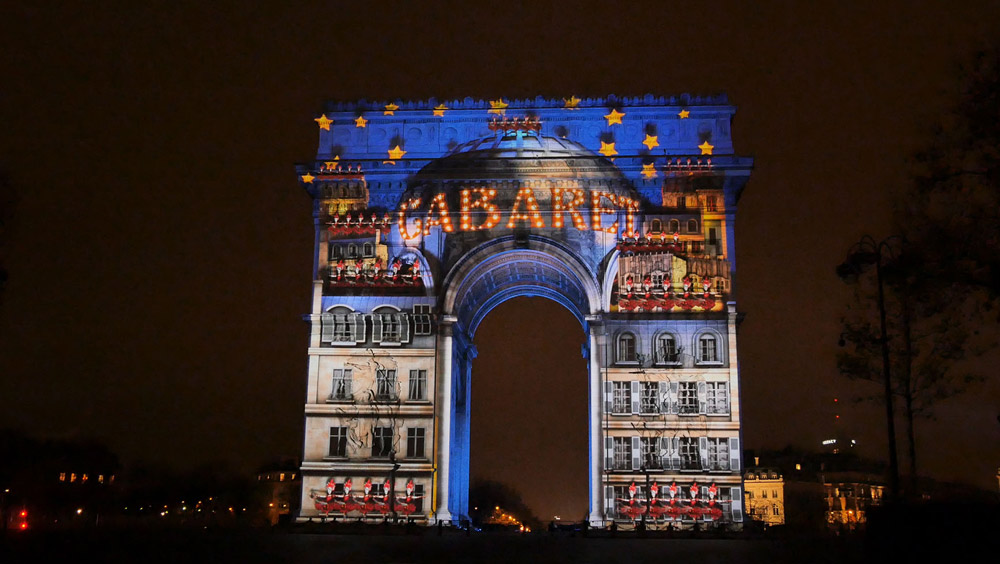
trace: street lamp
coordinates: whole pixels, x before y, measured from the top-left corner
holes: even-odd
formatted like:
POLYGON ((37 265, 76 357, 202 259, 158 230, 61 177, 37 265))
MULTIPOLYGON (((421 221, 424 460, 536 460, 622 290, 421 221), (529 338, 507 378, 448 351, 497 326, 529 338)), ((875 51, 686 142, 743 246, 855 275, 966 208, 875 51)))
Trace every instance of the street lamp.
POLYGON ((899 483, 897 451, 894 420, 893 397, 890 368, 890 357, 886 323, 886 316, 882 275, 883 259, 893 260, 897 258, 891 243, 901 244, 902 240, 894 235, 877 243, 870 235, 865 235, 849 249, 846 261, 836 268, 837 275, 847 283, 854 283, 860 274, 874 265, 878 290, 877 297, 881 332, 878 341, 881 346, 885 397, 890 472, 889 479, 890 500, 898 499, 898 487, 899 483))

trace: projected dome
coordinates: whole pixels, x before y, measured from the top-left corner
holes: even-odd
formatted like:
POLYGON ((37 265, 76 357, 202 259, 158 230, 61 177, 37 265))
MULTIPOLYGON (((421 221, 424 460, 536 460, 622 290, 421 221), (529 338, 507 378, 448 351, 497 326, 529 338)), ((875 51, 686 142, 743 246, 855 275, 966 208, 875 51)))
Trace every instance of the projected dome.
POLYGON ((420 198, 425 206, 438 192, 445 192, 450 202, 455 192, 468 187, 488 186, 497 191, 497 203, 502 206, 511 205, 519 187, 528 185, 536 188, 534 196, 541 205, 551 201, 551 192, 545 188, 562 185, 570 185, 589 190, 598 190, 631 198, 639 198, 635 191, 618 168, 607 159, 572 140, 523 131, 511 131, 470 141, 456 146, 446 155, 431 162, 418 172, 410 182, 407 197, 420 198))

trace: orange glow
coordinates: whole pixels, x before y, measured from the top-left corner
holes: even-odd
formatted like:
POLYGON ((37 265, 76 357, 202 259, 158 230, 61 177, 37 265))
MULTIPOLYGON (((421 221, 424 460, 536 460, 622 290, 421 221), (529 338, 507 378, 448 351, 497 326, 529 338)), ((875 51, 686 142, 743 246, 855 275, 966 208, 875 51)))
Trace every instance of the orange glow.
POLYGON ((490 229, 499 223, 501 216, 497 206, 492 201, 496 194, 496 190, 487 188, 478 188, 474 189, 463 189, 461 193, 460 224, 462 231, 490 229), (487 215, 485 221, 480 225, 474 228, 471 224, 471 217, 470 210, 481 209, 485 211, 487 215), (479 194, 478 200, 471 200, 471 196, 474 192, 479 194))
POLYGON ((715 146, 711 145, 707 140, 702 144, 697 147, 701 150, 701 155, 712 155, 714 147, 715 146))
POLYGON ((564 225, 564 213, 569 213, 574 225, 577 229, 582 231, 587 230, 587 224, 582 214, 576 210, 585 203, 585 195, 583 190, 578 188, 562 188, 558 187, 553 189, 552 193, 553 211, 553 227, 561 229, 564 225), (568 193, 572 196, 568 202, 564 200, 563 193, 568 193))
POLYGON ((313 119, 318 123, 319 128, 325 130, 329 131, 332 120, 328 119, 323 113, 320 118, 313 119))
POLYGON ((355 124, 357 128, 365 128, 368 122, 363 116, 359 116, 359 117, 355 119, 355 124))
POLYGON ((614 193, 594 191, 591 195, 592 227, 594 231, 603 231, 609 233, 617 233, 619 224, 617 219, 607 228, 603 227, 602 215, 615 213, 619 204, 618 198, 614 193), (602 203, 602 198, 610 202, 613 207, 605 207, 602 203))
POLYGON ((622 118, 626 114, 623 112, 619 112, 615 109, 612 109, 610 113, 604 116, 607 120, 609 126, 616 124, 622 124, 622 118))
POLYGON ((519 189, 515 200, 512 206, 510 219, 507 224, 507 228, 514 228, 517 221, 530 221, 533 226, 540 228, 544 227, 544 223, 541 214, 538 209, 538 205, 532 189, 526 186, 519 189), (523 205, 527 208, 525 212, 518 212, 520 205, 523 205))
POLYGON ((398 226, 401 237, 405 240, 412 240, 418 238, 422 231, 422 220, 418 218, 413 220, 415 229, 412 234, 407 228, 406 209, 415 209, 419 207, 421 203, 421 198, 414 198, 400 204, 398 215, 398 226))
POLYGON ((423 235, 429 235, 431 227, 436 226, 440 226, 442 230, 448 233, 453 232, 450 215, 445 193, 438 193, 432 200, 424 223, 423 230, 423 235), (435 211, 437 209, 437 217, 434 217, 435 211))

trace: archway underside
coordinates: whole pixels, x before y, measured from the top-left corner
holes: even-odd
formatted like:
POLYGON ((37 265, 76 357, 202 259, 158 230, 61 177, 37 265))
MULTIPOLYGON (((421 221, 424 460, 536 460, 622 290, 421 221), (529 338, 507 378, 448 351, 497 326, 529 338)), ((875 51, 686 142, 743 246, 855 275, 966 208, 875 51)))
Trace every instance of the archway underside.
POLYGON ((546 297, 567 308, 583 325, 585 317, 591 310, 588 293, 578 275, 569 266, 550 254, 532 250, 510 250, 493 255, 482 262, 462 280, 456 294, 454 314, 460 326, 466 329, 471 337, 489 312, 503 302, 514 297, 529 296, 546 297))

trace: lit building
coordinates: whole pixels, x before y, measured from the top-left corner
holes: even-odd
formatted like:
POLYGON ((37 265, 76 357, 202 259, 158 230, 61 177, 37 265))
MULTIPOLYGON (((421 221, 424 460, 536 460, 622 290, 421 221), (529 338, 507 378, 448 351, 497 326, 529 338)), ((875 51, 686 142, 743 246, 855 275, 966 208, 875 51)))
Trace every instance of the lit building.
POLYGON ((319 146, 315 161, 298 166, 298 179, 314 200, 315 249, 304 446, 302 520, 407 518, 432 524, 468 518, 470 393, 476 328, 494 307, 515 296, 546 297, 569 309, 587 333, 589 421, 589 521, 594 525, 646 521, 648 525, 739 524, 743 520, 734 246, 735 208, 753 161, 734 154, 729 126, 735 110, 724 97, 644 97, 640 98, 558 99, 330 104, 318 118, 319 146))
POLYGON ((749 518, 762 522, 767 526, 780 525, 785 524, 785 489, 784 479, 780 470, 776 468, 760 467, 755 458, 755 465, 744 472, 745 499, 746 512, 749 518))

